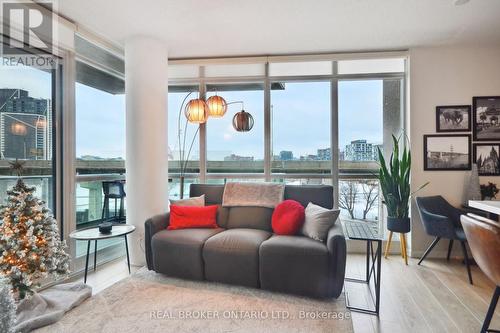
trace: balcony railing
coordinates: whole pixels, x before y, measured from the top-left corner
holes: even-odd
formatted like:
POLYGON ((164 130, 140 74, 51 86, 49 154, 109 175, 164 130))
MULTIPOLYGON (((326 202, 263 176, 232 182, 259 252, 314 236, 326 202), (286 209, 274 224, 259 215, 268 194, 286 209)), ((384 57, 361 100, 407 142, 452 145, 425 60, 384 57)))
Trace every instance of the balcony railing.
MULTIPOLYGON (((346 218, 380 222, 382 213, 378 182, 375 173, 377 167, 376 162, 358 162, 340 161, 339 201, 342 215, 346 218)), ((124 160, 104 161, 100 160, 90 161, 78 160, 76 164, 78 173, 76 177, 77 186, 76 193, 76 223, 78 228, 98 223, 101 219, 104 196, 102 190, 102 181, 124 180, 124 160)), ((294 161, 272 161, 272 181, 287 184, 332 184, 331 167, 331 161, 292 160, 294 161)), ((228 181, 264 181, 263 161, 207 161, 207 182, 222 184, 228 181)), ((36 195, 48 203, 49 207, 53 207, 52 176, 48 175, 52 170, 50 161, 28 161, 27 176, 23 177, 28 185, 36 187, 36 195)), ((180 180, 178 172, 178 161, 169 161, 169 192, 171 198, 179 198, 180 188, 180 180)), ((189 184, 199 182, 199 161, 189 161, 187 169, 194 172, 185 174, 184 189, 185 196, 189 195, 189 184)), ((9 176, 0 176, 0 199, 4 202, 6 190, 14 185, 17 177, 9 176)), ((0 160, 0 171, 4 174, 8 173, 8 161, 0 160)))

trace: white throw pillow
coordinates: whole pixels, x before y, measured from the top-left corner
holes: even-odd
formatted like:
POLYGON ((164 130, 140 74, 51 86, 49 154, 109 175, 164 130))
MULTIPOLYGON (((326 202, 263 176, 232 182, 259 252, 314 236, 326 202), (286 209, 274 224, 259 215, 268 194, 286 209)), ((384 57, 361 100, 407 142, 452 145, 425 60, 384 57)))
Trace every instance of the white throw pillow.
POLYGON ((185 199, 173 200, 171 198, 170 203, 171 205, 182 206, 205 206, 205 196, 204 194, 198 197, 193 197, 185 199))
POLYGON ((330 210, 312 203, 309 203, 305 209, 305 221, 300 232, 304 235, 313 239, 324 242, 327 237, 329 229, 334 225, 340 213, 339 209, 330 210))

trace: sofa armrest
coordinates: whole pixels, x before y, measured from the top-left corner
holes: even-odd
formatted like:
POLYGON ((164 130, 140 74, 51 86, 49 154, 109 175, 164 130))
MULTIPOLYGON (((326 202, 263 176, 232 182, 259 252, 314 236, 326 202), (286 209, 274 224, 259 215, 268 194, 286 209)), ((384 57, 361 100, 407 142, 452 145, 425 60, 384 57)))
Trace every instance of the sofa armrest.
POLYGON ((346 242, 340 221, 337 221, 336 223, 329 231, 326 243, 330 257, 330 281, 331 295, 336 298, 341 294, 343 287, 345 275, 346 259, 346 242))
POLYGON ((145 250, 147 266, 149 270, 154 270, 153 263, 152 252, 151 241, 154 234, 161 230, 166 229, 169 224, 169 220, 170 214, 168 211, 167 213, 154 216, 145 221, 145 250))

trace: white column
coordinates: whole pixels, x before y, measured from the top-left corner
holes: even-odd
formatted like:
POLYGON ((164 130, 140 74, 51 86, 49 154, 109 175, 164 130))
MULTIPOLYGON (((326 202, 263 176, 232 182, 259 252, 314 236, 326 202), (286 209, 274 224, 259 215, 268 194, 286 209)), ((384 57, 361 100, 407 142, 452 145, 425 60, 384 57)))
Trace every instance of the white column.
POLYGON ((126 41, 125 46, 126 128, 126 168, 127 198, 126 202, 127 212, 127 223, 134 225, 137 229, 129 237, 129 246, 131 265, 145 265, 144 240, 144 223, 146 219, 154 215, 166 212, 168 207, 168 181, 167 130, 168 56, 166 44, 156 39, 142 36, 132 38, 126 41))

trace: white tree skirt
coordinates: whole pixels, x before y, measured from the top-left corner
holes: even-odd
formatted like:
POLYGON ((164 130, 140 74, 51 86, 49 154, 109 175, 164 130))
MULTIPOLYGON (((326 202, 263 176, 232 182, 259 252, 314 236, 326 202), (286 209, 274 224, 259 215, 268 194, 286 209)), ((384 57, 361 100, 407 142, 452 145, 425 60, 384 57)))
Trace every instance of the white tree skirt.
POLYGON ((91 296, 93 289, 89 286, 80 282, 61 284, 49 288, 33 295, 30 297, 20 301, 17 307, 17 322, 15 328, 15 332, 28 332, 36 328, 42 327, 56 322, 61 319, 66 312, 75 307, 91 296))

